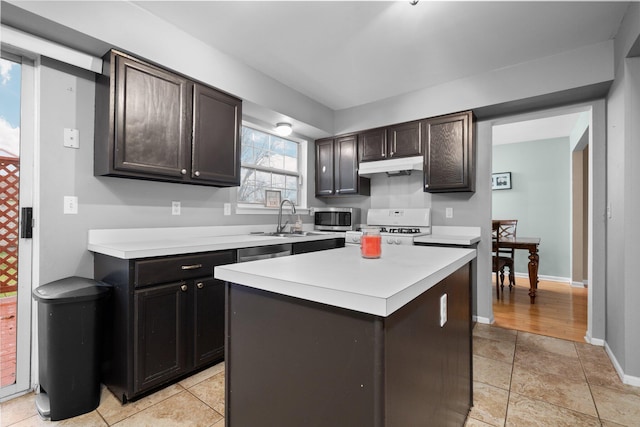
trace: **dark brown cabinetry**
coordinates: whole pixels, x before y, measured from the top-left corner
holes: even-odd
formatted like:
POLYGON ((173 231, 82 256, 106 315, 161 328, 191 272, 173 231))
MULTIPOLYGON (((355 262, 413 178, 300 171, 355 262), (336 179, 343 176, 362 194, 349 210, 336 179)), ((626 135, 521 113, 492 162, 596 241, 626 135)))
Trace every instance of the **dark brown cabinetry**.
POLYGON ((475 146, 473 138, 473 112, 465 112, 428 119, 422 122, 422 132, 426 141, 426 149, 424 169, 424 192, 452 192, 475 191, 475 146))
POLYGON ((353 134, 330 139, 316 140, 316 197, 329 196, 356 195, 370 195, 370 183, 368 178, 360 177, 358 173, 358 151, 357 136, 353 134))
POLYGON ((95 253, 94 277, 113 286, 115 296, 112 300, 111 317, 107 337, 103 381, 122 402, 135 399, 150 390, 173 381, 207 365, 223 359, 224 355, 224 283, 213 278, 213 266, 233 263, 236 259, 236 250, 200 254, 133 260, 126 260, 95 253))
POLYGON ((230 283, 227 287, 227 328, 228 334, 226 392, 226 426, 276 425, 281 426, 462 426, 472 405, 472 347, 470 289, 470 270, 467 264, 387 317, 376 316, 230 283), (448 320, 441 325, 441 308, 445 297, 448 320))
POLYGON ((103 74, 96 77, 95 149, 94 175, 115 176, 217 186, 239 186, 241 100, 178 74, 119 52, 111 51, 104 58, 103 74))
POLYGON ((383 128, 379 128, 360 133, 358 135, 361 162, 372 161, 414 156, 418 156, 423 154, 420 122, 417 121, 413 122, 403 123, 383 128))

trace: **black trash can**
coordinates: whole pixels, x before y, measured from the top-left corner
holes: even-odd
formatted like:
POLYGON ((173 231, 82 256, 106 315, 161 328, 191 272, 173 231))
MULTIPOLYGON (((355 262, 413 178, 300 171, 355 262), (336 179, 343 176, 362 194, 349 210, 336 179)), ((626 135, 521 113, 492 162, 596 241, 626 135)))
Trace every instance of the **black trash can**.
POLYGON ((108 285, 94 280, 74 276, 55 281, 41 286, 33 291, 33 296, 38 302, 38 332, 40 392, 36 397, 36 407, 41 417, 49 418, 53 421, 69 418, 92 411, 97 408, 100 402, 100 371, 104 302, 111 289, 108 285))

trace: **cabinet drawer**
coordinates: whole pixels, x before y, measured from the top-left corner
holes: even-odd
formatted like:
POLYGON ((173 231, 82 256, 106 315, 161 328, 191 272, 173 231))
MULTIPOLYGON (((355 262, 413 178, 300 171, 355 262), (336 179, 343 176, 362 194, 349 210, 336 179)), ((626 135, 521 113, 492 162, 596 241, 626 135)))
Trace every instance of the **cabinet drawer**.
POLYGON ((156 259, 150 259, 140 260, 135 262, 135 287, 154 285, 167 282, 185 280, 197 278, 213 277, 213 266, 235 263, 235 251, 225 251, 223 252, 212 253, 197 255, 192 255, 180 256, 156 259))

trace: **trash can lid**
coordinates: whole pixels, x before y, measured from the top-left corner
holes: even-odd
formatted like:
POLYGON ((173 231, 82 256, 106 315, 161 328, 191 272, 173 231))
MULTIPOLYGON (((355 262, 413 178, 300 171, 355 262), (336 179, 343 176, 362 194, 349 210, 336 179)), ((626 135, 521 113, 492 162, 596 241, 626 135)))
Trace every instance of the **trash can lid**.
POLYGON ((33 292, 33 296, 37 301, 45 303, 54 304, 68 302, 78 302, 88 300, 96 300, 107 295, 111 288, 105 283, 86 278, 76 276, 72 276, 49 283, 36 288, 33 292))

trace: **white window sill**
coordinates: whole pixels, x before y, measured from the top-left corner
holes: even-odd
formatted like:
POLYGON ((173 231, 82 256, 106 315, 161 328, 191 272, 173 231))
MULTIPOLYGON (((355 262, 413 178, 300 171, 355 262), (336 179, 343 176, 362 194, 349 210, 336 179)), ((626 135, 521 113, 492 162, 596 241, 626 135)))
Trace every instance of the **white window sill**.
MULTIPOLYGON (((245 215, 245 214, 252 215, 277 215, 280 208, 273 208, 269 207, 252 205, 248 204, 237 204, 235 211, 236 214, 245 215)), ((310 208, 296 207, 296 214, 307 215, 311 214, 309 209, 310 208)), ((292 210, 289 206, 283 209, 283 214, 289 215, 292 214, 292 210)))

